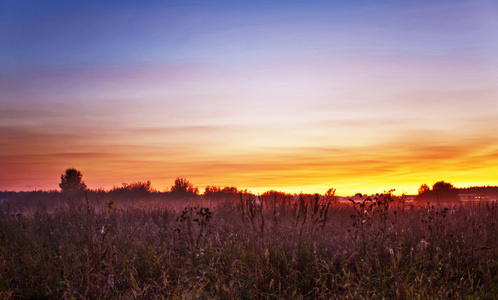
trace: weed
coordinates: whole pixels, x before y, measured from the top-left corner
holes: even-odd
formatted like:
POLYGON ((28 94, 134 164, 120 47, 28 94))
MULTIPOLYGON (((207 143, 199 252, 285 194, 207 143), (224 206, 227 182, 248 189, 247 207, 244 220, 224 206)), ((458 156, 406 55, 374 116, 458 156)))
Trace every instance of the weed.
POLYGON ((430 204, 417 206, 403 201, 398 202, 390 191, 373 197, 363 197, 348 204, 318 195, 301 195, 296 198, 273 195, 258 197, 244 193, 236 202, 220 202, 208 207, 202 203, 191 203, 178 210, 166 203, 138 202, 127 205, 117 202, 85 199, 68 205, 61 205, 50 211, 41 207, 35 211, 0 210, 0 298, 224 298, 266 298, 280 299, 313 298, 390 298, 395 299, 430 298, 491 298, 498 293, 498 247, 496 202, 464 203, 446 207, 430 204))

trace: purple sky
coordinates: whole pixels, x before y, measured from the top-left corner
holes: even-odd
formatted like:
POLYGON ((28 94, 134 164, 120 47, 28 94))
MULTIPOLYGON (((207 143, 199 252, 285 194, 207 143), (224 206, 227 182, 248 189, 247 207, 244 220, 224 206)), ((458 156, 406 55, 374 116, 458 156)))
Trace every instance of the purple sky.
POLYGON ((75 167, 81 171, 90 188, 109 187, 126 182, 151 180, 154 187, 161 190, 169 187, 176 176, 185 176, 201 189, 206 185, 233 185, 259 192, 272 188, 294 192, 323 192, 334 186, 339 193, 376 192, 394 188, 399 192, 415 193, 419 185, 445 179, 457 186, 497 184, 498 136, 498 3, 494 1, 315 1, 219 1, 215 3, 174 1, 139 4, 131 1, 109 4, 93 1, 3 1, 0 8, 0 190, 56 189, 64 168, 75 167))

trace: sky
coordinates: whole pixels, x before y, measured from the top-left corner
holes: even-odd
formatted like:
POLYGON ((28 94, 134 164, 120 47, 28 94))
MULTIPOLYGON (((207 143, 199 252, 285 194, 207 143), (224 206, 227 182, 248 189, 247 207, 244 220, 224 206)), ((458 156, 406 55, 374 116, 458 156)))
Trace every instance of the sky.
POLYGON ((70 167, 80 170, 89 188, 110 188, 126 183, 151 180, 153 187, 162 191, 170 188, 176 177, 185 177, 202 191, 206 185, 232 186, 258 193, 271 189, 295 193, 323 193, 333 186, 340 195, 381 192, 396 188, 396 193, 416 194, 421 184, 444 180, 458 187, 498 184, 498 1, 150 1, 146 2, 124 1, 109 3, 98 1, 21 1, 0 1, 0 190, 57 190, 61 174, 70 167))

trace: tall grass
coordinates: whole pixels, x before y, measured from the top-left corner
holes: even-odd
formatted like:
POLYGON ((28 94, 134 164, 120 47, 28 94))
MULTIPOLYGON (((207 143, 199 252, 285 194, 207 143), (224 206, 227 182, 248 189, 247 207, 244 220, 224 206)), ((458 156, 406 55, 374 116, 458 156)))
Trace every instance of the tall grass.
POLYGON ((428 204, 417 206, 396 201, 388 193, 375 198, 349 203, 332 202, 318 196, 295 199, 267 197, 257 200, 249 195, 242 195, 238 201, 219 203, 192 203, 179 208, 156 202, 138 202, 127 206, 95 199, 60 206, 50 212, 42 208, 32 212, 16 212, 6 209, 0 211, 0 298, 114 298, 203 298, 326 299, 333 298, 402 299, 425 298, 468 298, 491 299, 498 294, 498 208, 496 202, 463 203, 450 206, 428 204))

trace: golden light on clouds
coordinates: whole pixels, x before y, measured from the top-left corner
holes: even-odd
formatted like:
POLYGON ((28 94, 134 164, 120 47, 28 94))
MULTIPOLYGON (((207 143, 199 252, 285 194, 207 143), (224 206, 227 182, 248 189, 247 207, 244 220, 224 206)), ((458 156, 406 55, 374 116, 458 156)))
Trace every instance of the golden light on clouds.
POLYGON ((184 128, 159 128, 132 130, 121 133, 116 132, 106 135, 106 141, 100 141, 92 136, 98 135, 98 128, 92 133, 87 131, 78 136, 49 134, 33 133, 9 130, 12 144, 25 144, 22 149, 5 152, 2 156, 4 174, 9 174, 1 180, 21 189, 25 186, 25 174, 16 172, 27 170, 34 180, 40 182, 40 188, 57 188, 59 174, 68 166, 75 166, 83 172, 85 180, 90 187, 110 188, 123 182, 151 180, 155 188, 162 190, 169 187, 176 176, 185 176, 202 189, 206 185, 236 186, 260 193, 268 189, 276 189, 291 192, 324 192, 330 187, 334 187, 344 194, 363 192, 373 193, 395 188, 397 192, 415 193, 420 184, 426 182, 431 183, 442 179, 450 181, 457 185, 473 185, 493 178, 495 167, 498 162, 498 139, 493 140, 488 137, 460 138, 427 131, 412 132, 404 138, 363 145, 353 141, 349 145, 343 146, 332 143, 317 144, 313 139, 294 139, 295 145, 285 135, 279 136, 277 131, 258 129, 256 134, 252 129, 239 127, 235 141, 231 143, 232 128, 214 127, 188 127, 184 128), (262 140, 253 140, 258 135, 263 135, 262 140), (186 140, 180 143, 180 136, 186 140), (37 173, 33 169, 44 170, 37 173))

